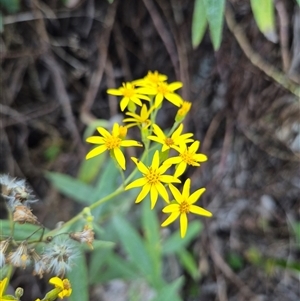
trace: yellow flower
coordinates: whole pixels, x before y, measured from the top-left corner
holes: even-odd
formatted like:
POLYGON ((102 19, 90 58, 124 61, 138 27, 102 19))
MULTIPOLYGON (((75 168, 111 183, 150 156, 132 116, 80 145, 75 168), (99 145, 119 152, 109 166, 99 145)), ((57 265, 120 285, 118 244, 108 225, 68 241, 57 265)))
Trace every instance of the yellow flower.
POLYGON ((150 85, 156 85, 160 82, 163 82, 167 80, 167 76, 162 74, 158 73, 158 71, 151 72, 153 71, 148 71, 147 75, 142 79, 136 80, 133 83, 137 85, 145 86, 150 85))
POLYGON ((177 204, 175 203, 168 205, 162 210, 165 213, 171 213, 169 217, 163 222, 161 226, 164 227, 175 221, 180 215, 180 232, 182 239, 185 235, 187 230, 188 225, 188 221, 187 214, 192 213, 208 217, 212 217, 212 213, 198 206, 194 205, 194 204, 199 198, 205 190, 205 188, 200 188, 190 195, 190 188, 191 180, 188 178, 184 184, 182 194, 179 191, 176 187, 171 184, 169 186, 177 204))
POLYGON ((112 130, 112 135, 106 129, 102 127, 98 127, 97 129, 101 136, 92 136, 87 138, 86 141, 90 143, 97 144, 101 145, 93 149, 86 155, 86 159, 89 159, 98 155, 102 153, 107 150, 110 151, 111 154, 116 160, 121 167, 121 168, 125 170, 125 163, 126 165, 125 157, 120 148, 121 147, 140 146, 141 148, 142 144, 134 140, 122 140, 126 137, 127 129, 124 127, 118 125, 120 124, 115 123, 112 130))
POLYGON ((166 189, 162 183, 180 183, 181 181, 173 176, 169 175, 164 175, 169 166, 165 164, 159 167, 159 153, 160 152, 156 151, 153 157, 151 166, 147 167, 140 161, 136 158, 133 157, 131 158, 137 166, 139 170, 143 175, 143 177, 134 181, 125 187, 125 190, 143 186, 142 190, 137 197, 136 202, 137 203, 141 202, 146 196, 150 191, 151 209, 153 209, 157 201, 158 195, 159 195, 167 202, 169 202, 169 198, 168 193, 166 189))
POLYGON ((207 161, 207 156, 203 154, 199 153, 198 154, 196 153, 200 145, 200 141, 194 141, 191 146, 188 147, 184 144, 182 144, 178 147, 173 147, 179 152, 179 156, 169 158, 163 163, 168 165, 173 164, 178 164, 174 176, 178 177, 183 174, 186 169, 187 165, 196 166, 200 166, 199 162, 203 162, 207 161))
POLYGON ((141 88, 136 88, 134 84, 129 82, 125 83, 123 83, 122 87, 121 87, 117 89, 108 89, 107 92, 109 94, 119 96, 124 96, 121 100, 120 105, 121 111, 125 111, 123 110, 128 106, 136 104, 140 106, 142 106, 142 104, 141 99, 149 101, 150 100, 148 96, 142 94, 148 94, 148 92, 153 93, 153 91, 146 88, 145 87, 141 88))
POLYGON ((162 152, 163 152, 171 148, 174 148, 174 146, 179 146, 180 144, 184 144, 195 141, 191 138, 194 135, 191 133, 181 134, 183 129, 183 124, 180 124, 179 126, 170 137, 167 137, 161 129, 155 124, 153 124, 153 131, 156 135, 157 136, 150 135, 152 136, 148 136, 148 139, 155 141, 162 144, 162 152))
POLYGON ((187 114, 190 110, 192 103, 187 101, 183 101, 183 103, 182 103, 180 108, 178 109, 175 119, 176 122, 182 122, 187 114))
POLYGON ((5 291, 7 285, 8 279, 7 277, 2 280, 0 280, 0 301, 6 301, 17 300, 16 298, 10 295, 3 295, 5 291))
POLYGON ((58 277, 52 277, 49 281, 49 283, 54 285, 56 290, 57 288, 59 292, 58 294, 58 298, 59 297, 62 299, 71 295, 72 291, 71 284, 69 280, 67 279, 63 279, 63 280, 58 277))
POLYGON ((177 94, 173 92, 181 87, 184 85, 180 82, 174 82, 170 84, 169 84, 165 82, 159 82, 155 88, 155 100, 154 104, 155 108, 158 108, 162 102, 164 98, 175 105, 176 106, 180 107, 183 101, 181 97, 177 94))
POLYGON ((140 114, 140 115, 130 112, 126 112, 125 114, 132 117, 128 118, 126 118, 122 121, 125 122, 129 122, 131 123, 126 126, 129 128, 136 125, 144 129, 149 127, 151 123, 151 120, 149 119, 150 115, 154 108, 155 107, 153 107, 148 110, 147 111, 147 107, 144 103, 141 109, 140 114))

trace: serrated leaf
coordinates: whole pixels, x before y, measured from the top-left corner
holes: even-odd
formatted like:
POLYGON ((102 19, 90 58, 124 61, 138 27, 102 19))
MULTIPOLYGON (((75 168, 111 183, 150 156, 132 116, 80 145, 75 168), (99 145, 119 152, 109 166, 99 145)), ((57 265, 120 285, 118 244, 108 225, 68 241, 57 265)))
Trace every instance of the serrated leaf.
POLYGON ((113 224, 115 228, 123 247, 129 256, 130 259, 144 275, 148 278, 153 275, 153 268, 151 258, 149 255, 141 238, 135 229, 124 219, 120 216, 115 216, 113 219, 113 224))
POLYGON ((223 22, 224 16, 225 0, 203 0, 206 13, 207 20, 209 25, 209 30, 214 50, 217 51, 219 48, 221 43, 222 37, 223 22))
POLYGON ((88 274, 86 260, 85 256, 82 252, 76 259, 76 263, 73 267, 71 271, 67 273, 67 277, 70 281, 72 288, 72 293, 70 297, 69 296, 70 301, 89 301, 89 295, 88 274))
POLYGON ((179 230, 174 233, 163 243, 162 250, 164 255, 174 253, 179 251, 186 247, 191 241, 193 239, 200 234, 203 228, 203 226, 201 222, 197 220, 195 220, 189 224, 187 231, 186 236, 183 238, 180 237, 180 230, 179 230))
POLYGON ((48 172, 47 171, 46 176, 51 182, 55 188, 65 195, 75 200, 80 203, 85 205, 89 205, 92 201, 90 197, 91 191, 93 188, 90 186, 76 179, 64 174, 53 172, 48 172))
POLYGON ((273 0, 263 0, 265 1, 257 0, 251 0, 250 2, 254 18, 260 31, 262 32, 267 39, 274 43, 278 42, 278 37, 276 32, 275 15, 274 3, 273 0))
POLYGON ((192 45, 194 49, 200 44, 204 36, 206 30, 207 24, 206 13, 203 0, 195 0, 193 15, 192 24, 192 45))

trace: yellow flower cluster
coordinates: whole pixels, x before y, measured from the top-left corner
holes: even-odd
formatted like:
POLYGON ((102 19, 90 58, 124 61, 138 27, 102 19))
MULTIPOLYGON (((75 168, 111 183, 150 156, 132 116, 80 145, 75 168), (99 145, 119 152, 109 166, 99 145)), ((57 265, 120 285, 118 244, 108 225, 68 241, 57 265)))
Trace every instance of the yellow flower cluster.
POLYGON ((190 194, 191 179, 187 179, 184 183, 182 193, 172 184, 181 182, 179 178, 185 171, 188 166, 199 166, 208 159, 205 154, 197 153, 201 143, 193 138, 193 133, 183 133, 184 128, 182 123, 191 108, 191 103, 182 99, 175 91, 184 85, 180 82, 167 83, 167 75, 149 71, 144 78, 125 83, 119 89, 108 89, 107 93, 112 95, 121 96, 120 107, 122 113, 127 108, 123 122, 128 125, 123 126, 115 123, 111 133, 102 127, 96 128, 100 135, 87 138, 87 142, 100 145, 90 151, 86 157, 88 159, 108 151, 122 169, 126 170, 126 159, 120 147, 144 146, 144 154, 141 160, 135 157, 131 158, 143 176, 125 186, 125 190, 141 187, 141 192, 137 195, 136 203, 140 202, 150 193, 151 209, 155 207, 159 196, 168 204, 162 211, 171 215, 161 224, 165 227, 180 217, 181 238, 185 236, 188 224, 187 214, 192 213, 209 217, 213 215, 210 212, 194 204, 206 189, 201 188, 190 194), (165 99, 179 108, 174 119, 174 124, 171 130, 166 133, 156 123, 156 116, 165 99), (127 129, 137 126, 140 130, 142 143, 134 140, 126 140, 127 129), (147 166, 143 159, 150 153, 152 142, 160 144, 161 149, 154 152, 151 165, 147 166), (177 152, 176 156, 168 157, 171 149, 177 152), (175 199, 170 203, 168 189, 175 199), (175 166, 175 173, 171 175, 172 166, 175 166), (138 114, 138 106, 141 107, 138 114))
MULTIPOLYGON (((46 301, 55 300, 58 298, 63 299, 64 297, 68 297, 71 295, 72 291, 71 284, 69 280, 67 279, 62 279, 58 277, 52 277, 49 281, 50 284, 54 285, 54 289, 53 289, 47 293, 43 299, 37 299, 34 301, 46 301)), ((8 279, 7 277, 2 280, 0 280, 0 301, 16 300, 20 300, 23 294, 23 289, 21 288, 17 288, 15 294, 15 296, 9 295, 4 295, 4 293, 8 284, 8 279)))

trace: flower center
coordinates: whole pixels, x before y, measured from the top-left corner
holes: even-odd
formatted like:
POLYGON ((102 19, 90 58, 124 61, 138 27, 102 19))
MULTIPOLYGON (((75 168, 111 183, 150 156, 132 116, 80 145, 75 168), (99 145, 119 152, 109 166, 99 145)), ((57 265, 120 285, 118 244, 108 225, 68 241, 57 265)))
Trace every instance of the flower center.
POLYGON ((112 136, 107 138, 106 137, 105 146, 106 146, 108 150, 113 150, 111 149, 119 148, 122 140, 118 137, 114 137, 112 136))
POLYGON ((157 171, 156 169, 152 169, 152 167, 150 167, 149 170, 148 174, 145 175, 146 178, 149 184, 154 185, 159 183, 160 181, 160 175, 157 171))
POLYGON ((187 201, 183 201, 180 205, 180 208, 179 209, 181 214, 184 213, 189 213, 190 209, 190 205, 187 201))
POLYGON ((193 165, 194 161, 193 158, 193 154, 192 154, 187 151, 184 152, 180 154, 180 155, 183 161, 189 165, 193 165))
POLYGON ((129 83, 124 84, 123 82, 123 88, 122 92, 124 96, 125 97, 132 98, 130 97, 134 96, 135 92, 134 87, 135 89, 135 86, 129 83))
POLYGON ((64 279, 63 282, 63 286, 65 290, 69 290, 71 287, 71 285, 68 279, 64 279))
POLYGON ((169 146, 173 145, 174 143, 173 139, 171 138, 166 138, 165 141, 166 145, 169 146))
POLYGON ((169 91, 168 92, 168 88, 167 84, 163 83, 160 83, 157 88, 158 93, 160 93, 164 95, 168 93, 169 91))

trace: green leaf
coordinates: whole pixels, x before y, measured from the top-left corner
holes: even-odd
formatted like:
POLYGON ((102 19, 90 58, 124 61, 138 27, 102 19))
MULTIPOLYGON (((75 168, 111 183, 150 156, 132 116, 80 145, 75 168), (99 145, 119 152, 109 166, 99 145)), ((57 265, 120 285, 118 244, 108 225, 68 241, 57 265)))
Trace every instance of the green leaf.
POLYGON ((76 265, 74 266, 73 267, 71 271, 67 273, 67 277, 70 281, 72 288, 72 293, 70 297, 69 296, 70 301, 89 301, 89 295, 88 274, 86 260, 85 255, 81 252, 79 256, 76 259, 76 265))
POLYGON ((142 221, 143 229, 145 234, 146 242, 146 247, 149 254, 152 260, 154 273, 153 272, 152 282, 153 286, 157 289, 161 287, 161 268, 162 262, 161 257, 162 251, 161 253, 160 232, 160 228, 158 220, 156 210, 151 210, 149 204, 151 200, 145 200, 142 204, 142 221))
MULTIPOLYGON (((14 227, 14 234, 13 236, 15 240, 24 240, 30 236, 31 235, 31 240, 37 240, 41 237, 42 233, 42 228, 36 225, 28 224, 20 224, 16 223, 14 227), (32 233, 37 232, 34 234, 32 233)), ((0 220, 0 222, 1 236, 8 237, 11 235, 11 222, 8 220, 0 220)), ((44 236, 48 231, 49 233, 49 229, 45 229, 44 236)))
POLYGON ((206 13, 203 0, 195 0, 193 15, 192 24, 192 45, 194 49, 200 44, 204 36, 206 30, 207 24, 206 13))
POLYGON ((165 301, 167 300, 178 301, 182 300, 178 297, 178 292, 182 286, 185 278, 181 277, 177 279, 173 282, 173 283, 165 285, 163 287, 159 292, 158 290, 157 296, 151 301, 165 301))
POLYGON ((60 191, 60 192, 73 199, 82 204, 86 205, 90 205, 92 201, 90 197, 91 193, 92 187, 76 179, 64 174, 52 172, 47 172, 46 177, 50 180, 54 187, 60 191))
POLYGON ((300 6, 300 0, 296 0, 299 6, 300 6))
POLYGON ((107 282, 114 279, 119 279, 119 278, 127 280, 132 280, 140 278, 139 272, 137 268, 135 263, 126 261, 118 256, 114 254, 110 254, 106 259, 106 264, 107 264, 106 268, 101 274, 101 276, 98 276, 98 281, 96 282, 107 282))
POLYGON ((0 13, 0 33, 3 33, 4 29, 3 22, 3 16, 1 10, 0 13))
POLYGON ((210 35, 215 52, 219 49, 221 43, 222 37, 223 22, 224 16, 225 0, 203 0, 206 12, 206 15, 209 26, 210 35))
POLYGON ((144 245, 142 240, 135 229, 124 219, 120 216, 115 216, 113 219, 113 223, 119 238, 121 242, 131 261, 134 262, 138 269, 148 278, 153 275, 153 267, 151 259, 144 245))
POLYGON ((180 237, 180 230, 177 231, 170 236, 163 244, 162 250, 164 255, 174 253, 179 251, 185 248, 194 238, 200 234, 203 228, 202 224, 199 220, 195 220, 189 224, 187 231, 186 236, 183 238, 180 237))
POLYGON ((19 11, 20 7, 20 1, 18 0, 0 0, 0 6, 1 6, 5 9, 6 9, 8 13, 15 13, 19 11))
POLYGON ((274 43, 278 42, 278 37, 276 31, 275 17, 274 8, 274 4, 273 0, 263 0, 265 1, 257 0, 252 0, 250 1, 252 10, 254 15, 254 18, 260 31, 262 32, 267 39, 274 43))
POLYGON ((107 153, 104 153, 100 155, 87 160, 83 160, 79 169, 78 175, 78 179, 85 183, 90 183, 96 178, 100 171, 101 167, 102 167, 104 162, 107 157, 107 153))
POLYGON ((200 276, 200 273, 196 262, 193 255, 191 253, 184 249, 181 250, 181 251, 177 253, 182 266, 185 268, 185 269, 195 281, 199 280, 200 276))

